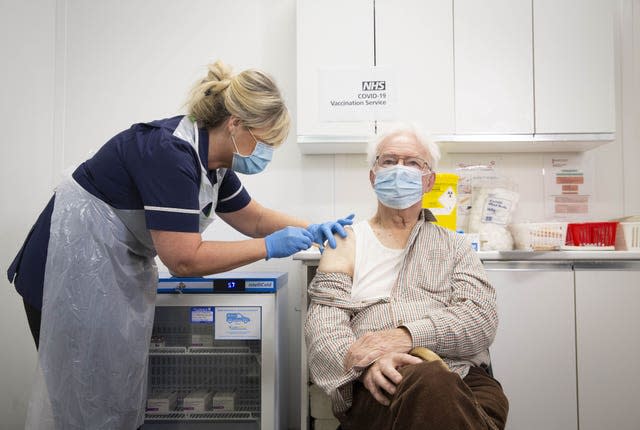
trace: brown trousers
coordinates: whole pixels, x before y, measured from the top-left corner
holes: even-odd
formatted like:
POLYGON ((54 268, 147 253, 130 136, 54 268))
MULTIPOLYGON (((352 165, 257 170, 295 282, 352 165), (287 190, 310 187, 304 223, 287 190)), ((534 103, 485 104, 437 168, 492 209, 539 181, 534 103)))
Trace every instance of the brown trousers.
POLYGON ((353 405, 347 412, 338 417, 344 430, 409 430, 413 429, 434 430, 501 430, 505 427, 508 411, 508 401, 499 383, 488 375, 482 368, 472 367, 464 379, 447 369, 438 362, 425 362, 420 364, 407 366, 399 370, 403 378, 397 389, 396 394, 391 397, 389 406, 383 406, 374 399, 366 388, 359 382, 354 383, 353 405))

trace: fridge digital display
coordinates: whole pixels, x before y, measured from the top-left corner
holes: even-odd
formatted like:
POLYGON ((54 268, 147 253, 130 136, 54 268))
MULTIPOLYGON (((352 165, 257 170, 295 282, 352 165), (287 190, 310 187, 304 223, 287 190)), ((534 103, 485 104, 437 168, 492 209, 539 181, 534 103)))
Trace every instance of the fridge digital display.
POLYGON ((213 279, 213 288, 214 292, 230 292, 245 291, 245 279, 213 279))

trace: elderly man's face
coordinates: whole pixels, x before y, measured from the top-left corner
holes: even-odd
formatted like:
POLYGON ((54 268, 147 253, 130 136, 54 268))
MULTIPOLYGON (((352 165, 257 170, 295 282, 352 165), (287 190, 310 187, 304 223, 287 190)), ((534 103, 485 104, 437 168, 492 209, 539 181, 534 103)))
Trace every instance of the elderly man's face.
MULTIPOLYGON (((419 143, 414 135, 409 133, 403 133, 390 136, 383 141, 378 147, 376 155, 395 155, 402 159, 402 163, 406 165, 405 158, 415 157, 425 161, 431 166, 432 162, 426 149, 419 143)), ((423 185, 423 192, 429 192, 433 186, 435 179, 435 173, 430 172, 422 177, 423 185)), ((370 173, 370 181, 373 186, 375 179, 375 172, 381 168, 376 165, 370 173)))

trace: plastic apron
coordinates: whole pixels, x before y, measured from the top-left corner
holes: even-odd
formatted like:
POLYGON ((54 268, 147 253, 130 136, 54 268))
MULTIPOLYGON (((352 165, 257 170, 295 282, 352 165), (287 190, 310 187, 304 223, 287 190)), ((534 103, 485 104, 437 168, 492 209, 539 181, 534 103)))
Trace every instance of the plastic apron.
MULTIPOLYGON (((38 367, 26 422, 25 429, 87 430, 100 429, 135 429, 143 424, 146 398, 148 351, 153 324, 158 276, 154 258, 156 254, 149 232, 146 228, 143 211, 117 210, 90 194, 69 177, 57 187, 46 263, 38 367)), ((214 213, 219 184, 225 171, 218 172, 218 183, 213 187, 202 166, 199 200, 200 210, 210 204, 214 213)), ((198 150, 198 125, 187 120, 189 142, 198 150)), ((201 215, 200 226, 201 231, 214 220, 201 215)))

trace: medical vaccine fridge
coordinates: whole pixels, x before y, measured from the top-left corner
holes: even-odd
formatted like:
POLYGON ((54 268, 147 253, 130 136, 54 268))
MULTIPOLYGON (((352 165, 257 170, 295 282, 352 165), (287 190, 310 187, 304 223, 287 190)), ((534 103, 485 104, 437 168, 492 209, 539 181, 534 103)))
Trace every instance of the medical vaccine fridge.
POLYGON ((160 276, 156 309, 149 356, 147 407, 143 430, 168 429, 253 429, 274 430, 287 428, 284 400, 284 372, 287 368, 287 357, 284 342, 287 294, 286 287, 288 277, 286 273, 263 273, 228 272, 201 278, 178 278, 169 276, 160 276))

